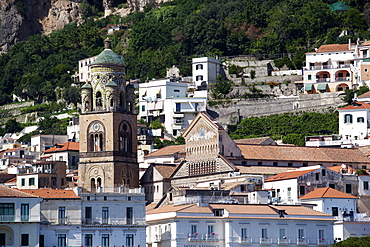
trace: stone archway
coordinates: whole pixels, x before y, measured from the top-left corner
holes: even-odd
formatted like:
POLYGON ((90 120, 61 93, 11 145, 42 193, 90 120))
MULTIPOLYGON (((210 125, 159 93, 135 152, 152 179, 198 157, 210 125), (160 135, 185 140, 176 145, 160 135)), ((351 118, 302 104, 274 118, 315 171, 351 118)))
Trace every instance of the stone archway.
POLYGON ((14 244, 14 231, 11 227, 4 225, 0 225, 0 246, 13 246, 14 244))

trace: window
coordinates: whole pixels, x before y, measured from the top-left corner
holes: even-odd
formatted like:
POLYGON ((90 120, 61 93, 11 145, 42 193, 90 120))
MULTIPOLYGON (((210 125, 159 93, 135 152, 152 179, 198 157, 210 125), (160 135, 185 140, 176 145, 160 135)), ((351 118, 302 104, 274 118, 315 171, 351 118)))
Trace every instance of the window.
POLYGON ((332 207, 332 216, 338 216, 338 207, 332 207))
POLYGON ((134 245, 134 235, 132 234, 127 234, 126 237, 126 247, 133 247, 134 245))
POLYGON ((304 239, 305 238, 304 233, 304 229, 298 229, 298 239, 304 239))
POLYGON ((367 57, 367 50, 363 50, 363 57, 367 57))
POLYGON ((21 186, 25 186, 26 184, 25 180, 26 182, 25 178, 22 178, 21 181, 21 186))
POLYGON ((288 187, 287 190, 287 194, 289 202, 291 199, 291 187, 288 187))
POLYGON ((191 234, 193 234, 197 233, 197 225, 191 225, 191 234))
POLYGON ((325 239, 325 233, 324 229, 319 229, 319 233, 318 231, 319 235, 318 233, 319 237, 319 241, 323 242, 325 239))
POLYGON ((66 234, 58 234, 58 247, 66 247, 66 234))
POLYGON ((61 207, 59 207, 58 214, 59 224, 66 224, 66 216, 65 207, 63 206, 61 207))
POLYGON ((322 176, 326 176, 326 169, 323 169, 321 170, 322 176))
POLYGON ((352 115, 350 114, 345 114, 344 117, 344 123, 352 123, 352 115))
POLYGON ((92 247, 93 245, 93 238, 92 234, 85 234, 85 245, 83 246, 88 247, 92 247))
POLYGON ((308 163, 303 163, 302 167, 303 166, 304 167, 308 166, 308 163))
POLYGON ((21 246, 29 246, 29 234, 21 234, 21 246))
POLYGON ((240 190, 241 192, 245 192, 246 190, 246 185, 242 184, 241 186, 240 184, 240 190))
POLYGON ((109 234, 102 234, 102 245, 100 246, 105 247, 109 247, 109 234))
POLYGON ((288 163, 288 166, 291 167, 293 166, 293 163, 288 163))
POLYGON ((365 70, 364 68, 364 72, 367 73, 368 71, 367 67, 365 70))
POLYGON ((35 178, 29 178, 29 186, 34 186, 35 184, 35 178))
POLYGON ((141 111, 144 112, 145 110, 145 105, 142 105, 141 107, 141 111))
POLYGON ((201 64, 197 64, 196 66, 196 70, 203 70, 203 65, 201 64))
POLYGON ((278 166, 278 162, 273 162, 273 166, 278 166))
POLYGON ((263 164, 263 162, 258 162, 258 166, 262 166, 263 164))
POLYGON ((305 194, 305 186, 301 186, 299 187, 300 191, 300 196, 306 195, 305 194))
POLYGON ((364 118, 362 117, 358 117, 357 120, 358 123, 364 123, 364 118))
POLYGON ((248 236, 247 233, 247 228, 241 228, 241 236, 242 240, 246 240, 248 236))
POLYGON ((21 221, 29 221, 29 204, 21 204, 21 221))
POLYGON ((202 81, 203 79, 203 75, 200 75, 196 76, 196 81, 202 81))
POLYGON ((308 80, 312 80, 312 75, 308 75, 308 80))
POLYGON ((329 183, 329 187, 335 189, 335 184, 333 183, 329 183))
POLYGON ((131 207, 127 207, 126 210, 126 224, 132 224, 133 222, 133 208, 131 207))
POLYGON ((194 106, 195 111, 199 111, 199 108, 198 110, 199 106, 199 103, 195 103, 194 106))
POLYGON ((92 207, 85 207, 85 223, 87 224, 91 224, 92 222, 92 207))
POLYGON ((352 185, 350 184, 346 184, 345 188, 345 192, 348 193, 352 193, 352 185))
POLYGON ((14 203, 0 203, 0 221, 6 221, 4 222, 14 221, 15 210, 14 207, 14 203))
POLYGON ((315 173, 315 179, 318 180, 319 180, 319 173, 315 173))
POLYGON ((363 181, 363 189, 365 190, 369 190, 369 182, 367 181, 363 181))
POLYGON ((213 213, 214 211, 214 216, 223 216, 223 212, 224 214, 223 209, 214 209, 213 213))
POLYGON ((208 225, 207 228, 207 233, 213 235, 214 235, 214 225, 208 225))
POLYGON ((267 228, 262 228, 261 231, 262 236, 261 234, 261 236, 263 239, 267 239, 268 237, 268 235, 267 228))
POLYGON ((175 111, 177 112, 181 112, 181 103, 176 103, 176 107, 175 111))
POLYGON ((109 208, 107 207, 103 207, 102 210, 102 224, 108 224, 109 214, 109 208))
POLYGON ((174 92, 180 92, 180 90, 178 89, 174 89, 174 92))
POLYGON ((279 238, 281 239, 285 239, 286 237, 286 229, 284 228, 279 228, 279 238))

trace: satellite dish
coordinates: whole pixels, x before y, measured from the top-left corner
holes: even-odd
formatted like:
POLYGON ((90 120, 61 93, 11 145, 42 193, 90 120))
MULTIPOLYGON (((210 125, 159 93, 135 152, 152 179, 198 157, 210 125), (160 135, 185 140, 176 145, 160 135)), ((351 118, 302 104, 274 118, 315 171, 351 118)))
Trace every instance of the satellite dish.
POLYGON ((312 183, 308 181, 306 182, 307 186, 310 186, 311 184, 312 183))

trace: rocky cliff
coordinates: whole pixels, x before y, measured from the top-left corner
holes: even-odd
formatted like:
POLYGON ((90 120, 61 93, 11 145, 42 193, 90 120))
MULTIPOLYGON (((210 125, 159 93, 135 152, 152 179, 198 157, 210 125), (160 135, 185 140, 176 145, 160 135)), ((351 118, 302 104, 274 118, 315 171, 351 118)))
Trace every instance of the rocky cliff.
POLYGON ((82 16, 81 9, 79 9, 79 3, 83 0, 2 0, 0 3, 0 15, 1 19, 0 24, 0 52, 7 52, 9 48, 17 42, 26 39, 30 36, 38 33, 47 34, 57 29, 61 28, 65 25, 71 22, 82 22, 82 16))

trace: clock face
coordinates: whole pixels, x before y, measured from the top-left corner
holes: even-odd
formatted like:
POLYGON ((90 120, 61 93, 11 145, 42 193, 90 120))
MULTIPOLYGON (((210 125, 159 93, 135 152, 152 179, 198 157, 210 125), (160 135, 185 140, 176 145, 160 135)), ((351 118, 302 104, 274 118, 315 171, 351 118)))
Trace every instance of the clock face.
POLYGON ((100 127, 99 124, 94 124, 93 127, 94 130, 97 131, 101 128, 100 127))

